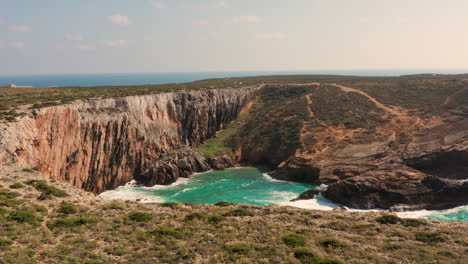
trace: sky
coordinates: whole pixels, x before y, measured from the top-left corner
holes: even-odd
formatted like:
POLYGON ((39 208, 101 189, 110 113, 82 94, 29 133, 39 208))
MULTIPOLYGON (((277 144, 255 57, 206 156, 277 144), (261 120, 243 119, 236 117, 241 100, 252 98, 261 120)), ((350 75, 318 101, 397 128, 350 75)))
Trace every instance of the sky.
POLYGON ((468 1, 464 0, 231 0, 0 0, 0 75, 17 74, 108 73, 135 72, 186 72, 344 70, 373 69, 468 69, 468 1))

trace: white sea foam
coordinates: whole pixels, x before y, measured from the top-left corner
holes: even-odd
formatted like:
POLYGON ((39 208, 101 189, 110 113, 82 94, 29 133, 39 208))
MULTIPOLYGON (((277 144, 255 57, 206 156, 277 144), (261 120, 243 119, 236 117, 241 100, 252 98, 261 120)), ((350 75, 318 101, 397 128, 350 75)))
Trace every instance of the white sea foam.
POLYGON ((432 215, 443 215, 447 214, 456 213, 462 210, 468 210, 468 205, 464 205, 466 206, 462 206, 446 210, 431 210, 433 211, 426 210, 422 210, 407 212, 400 212, 396 213, 399 217, 404 218, 424 218, 428 217, 432 215))
POLYGON ((179 185, 187 184, 191 179, 187 178, 179 178, 177 181, 169 185, 155 185, 150 187, 142 186, 138 186, 138 188, 149 190, 156 190, 161 189, 178 186, 179 185))
POLYGON ((281 203, 278 205, 290 206, 305 209, 320 210, 329 211, 334 209, 335 208, 341 206, 338 204, 334 203, 329 200, 325 198, 320 194, 315 196, 313 199, 307 200, 300 200, 292 202, 291 201, 287 202, 281 203))
POLYGON ((297 197, 297 193, 293 192, 283 191, 273 191, 269 193, 269 194, 271 198, 272 202, 287 202, 297 197))
POLYGON ((263 176, 270 181, 275 182, 287 182, 289 181, 278 180, 273 178, 267 173, 263 173, 262 176, 263 176))
POLYGON ((143 203, 160 203, 165 201, 162 198, 155 196, 148 195, 147 193, 143 192, 137 190, 134 185, 127 184, 127 185, 119 187, 115 190, 104 192, 100 194, 100 197, 104 199, 105 200, 130 200, 134 201, 138 200, 143 203))

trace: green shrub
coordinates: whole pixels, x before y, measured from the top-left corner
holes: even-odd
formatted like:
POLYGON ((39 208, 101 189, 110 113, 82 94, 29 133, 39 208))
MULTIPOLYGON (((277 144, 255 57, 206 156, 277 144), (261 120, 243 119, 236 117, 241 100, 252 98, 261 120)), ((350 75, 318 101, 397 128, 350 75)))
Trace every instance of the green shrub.
POLYGON ((345 247, 345 245, 336 239, 332 238, 328 238, 328 239, 323 240, 319 242, 319 245, 323 247, 324 248, 333 248, 331 249, 341 248, 345 247))
POLYGON ((11 245, 12 244, 14 243, 11 240, 5 239, 0 238, 0 249, 3 248, 5 248, 11 245))
POLYGON ((166 203, 161 203, 160 206, 169 208, 174 209, 178 208, 179 206, 179 204, 174 202, 164 202, 166 203))
POLYGON ((417 227, 427 225, 429 224, 425 221, 416 219, 406 219, 403 221, 403 225, 406 227, 417 227))
POLYGON ((238 208, 224 214, 223 216, 231 216, 235 217, 236 216, 240 217, 247 216, 253 216, 254 214, 250 210, 242 208, 238 208))
POLYGON ((378 217, 374 220, 381 224, 397 224, 399 223, 401 219, 397 216, 393 215, 385 215, 378 217))
POLYGON ((61 204, 57 210, 58 213, 67 214, 74 214, 78 212, 79 207, 73 204, 65 203, 63 204, 61 204))
POLYGON ((26 168, 21 170, 24 172, 31 173, 32 173, 36 172, 32 169, 26 168))
POLYGON ((13 192, 3 189, 1 189, 0 192, 0 198, 9 199, 11 199, 21 196, 21 194, 17 192, 13 192))
POLYGON ((110 202, 112 203, 105 204, 103 207, 104 210, 123 210, 127 207, 124 204, 116 202, 110 202))
POLYGON ((17 182, 9 186, 11 189, 18 189, 23 188, 26 186, 21 183, 17 182))
POLYGON ((147 222, 151 220, 152 218, 152 216, 150 214, 142 212, 133 212, 128 215, 128 217, 131 221, 140 222, 147 222))
POLYGON ((153 231, 147 233, 154 236, 171 237, 178 238, 182 238, 183 234, 181 231, 170 227, 165 227, 167 228, 161 228, 153 231))
POLYGON ((222 222, 225 218, 225 217, 217 215, 212 215, 214 216, 209 216, 208 218, 208 222, 214 224, 216 224, 222 222))
POLYGON ((10 207, 14 207, 23 203, 24 202, 23 200, 11 199, 10 199, 0 196, 0 206, 10 207))
POLYGON ((221 202, 218 202, 214 204, 215 206, 224 207, 235 205, 235 203, 227 202, 223 201, 219 201, 221 202))
POLYGON ((427 243, 435 243, 442 242, 446 241, 445 237, 440 233, 436 232, 416 232, 415 234, 415 238, 418 242, 419 241, 427 243))
POLYGON ((69 196, 66 192, 56 187, 47 184, 47 182, 43 180, 31 180, 26 182, 26 184, 34 186, 35 188, 43 194, 47 196, 50 195, 50 196, 61 197, 65 197, 69 196))
POLYGON ((303 263, 312 263, 317 260, 316 254, 309 249, 307 248, 300 248, 294 251, 294 257, 298 259, 303 263))
POLYGON ((329 228, 331 229, 340 231, 344 231, 348 229, 348 225, 347 224, 342 222, 342 221, 334 221, 322 225, 319 227, 325 228, 329 228))
POLYGON ((118 256, 122 256, 126 254, 126 248, 121 246, 115 246, 117 247, 112 247, 105 249, 105 252, 111 255, 118 256))
POLYGON ((248 254, 251 250, 252 249, 248 246, 244 244, 235 244, 237 245, 232 245, 226 246, 226 249, 229 253, 234 254, 244 255, 248 254))
POLYGON ((93 218, 83 217, 79 218, 65 218, 57 219, 49 223, 48 225, 50 228, 59 227, 67 227, 71 228, 72 227, 76 227, 89 224, 93 224, 97 223, 97 220, 93 218))
POLYGON ((5 215, 7 211, 6 210, 5 208, 0 207, 0 215, 5 215))
POLYGON ((191 221, 196 219, 201 220, 205 219, 207 217, 205 213, 199 212, 194 212, 196 213, 192 213, 188 215, 184 218, 184 221, 191 221))
POLYGON ((284 243, 285 244, 290 247, 293 247, 304 246, 306 242, 305 243, 305 238, 297 234, 295 234, 294 233, 283 237, 282 239, 284 243))
POLYGON ((22 210, 18 210, 18 211, 13 212, 8 216, 8 220, 15 221, 21 223, 33 223, 39 221, 39 218, 33 213, 29 211, 22 210))

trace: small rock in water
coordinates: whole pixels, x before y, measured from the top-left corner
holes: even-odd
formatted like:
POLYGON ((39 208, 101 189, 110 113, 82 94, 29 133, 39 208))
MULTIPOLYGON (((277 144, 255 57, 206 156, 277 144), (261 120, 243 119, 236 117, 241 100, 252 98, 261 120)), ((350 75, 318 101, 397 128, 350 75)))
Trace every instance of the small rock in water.
POLYGON ((291 202, 293 202, 301 200, 307 200, 312 199, 317 195, 321 193, 322 189, 314 189, 307 191, 303 193, 298 197, 294 199, 291 200, 291 202))

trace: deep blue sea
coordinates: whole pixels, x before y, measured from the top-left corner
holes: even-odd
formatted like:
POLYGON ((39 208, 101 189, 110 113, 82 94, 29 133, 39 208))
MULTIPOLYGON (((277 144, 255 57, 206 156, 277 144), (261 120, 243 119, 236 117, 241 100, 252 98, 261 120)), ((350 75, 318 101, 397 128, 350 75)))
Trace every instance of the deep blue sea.
POLYGON ((97 74, 72 74, 50 75, 0 75, 0 85, 5 85, 11 83, 22 86, 44 87, 53 86, 118 86, 135 85, 158 84, 190 82, 203 79, 218 78, 273 75, 321 74, 332 75, 376 76, 394 76, 423 73, 462 73, 468 71, 454 70, 451 71, 447 70, 349 70, 347 71, 299 71, 241 72, 207 72, 177 73, 119 73, 97 74))

